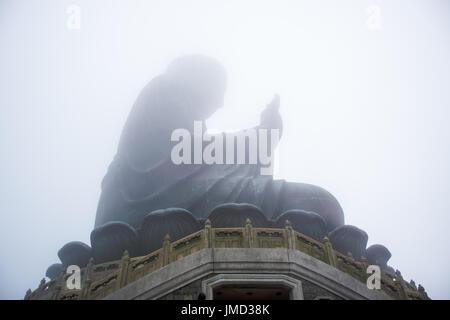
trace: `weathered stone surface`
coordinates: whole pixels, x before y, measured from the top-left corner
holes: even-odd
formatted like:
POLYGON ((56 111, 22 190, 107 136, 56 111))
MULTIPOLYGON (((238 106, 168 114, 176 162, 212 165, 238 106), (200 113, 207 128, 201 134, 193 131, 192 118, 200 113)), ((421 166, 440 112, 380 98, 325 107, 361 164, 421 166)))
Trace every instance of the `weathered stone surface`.
MULTIPOLYGON (((204 249, 172 263, 130 284, 104 298, 109 300, 122 299, 159 299, 170 298, 170 294, 179 289, 189 286, 198 287, 194 282, 219 274, 228 274, 232 273, 241 274, 282 274, 306 281, 311 285, 318 286, 317 294, 329 296, 338 299, 392 299, 382 292, 367 289, 366 285, 333 267, 299 251, 286 249, 214 248, 216 249, 204 249)), ((308 298, 314 298, 314 289, 307 290, 308 298)), ((172 297, 182 298, 175 293, 172 297)), ((192 298, 192 289, 189 293, 192 298)))
MULTIPOLYGON (((233 297, 247 298, 244 287, 238 288, 234 285, 254 286, 253 297, 275 297, 275 299, 285 299, 289 296, 295 299, 304 299, 300 287, 308 281, 335 294, 335 298, 347 296, 353 299, 358 299, 350 289, 342 287, 342 283, 348 283, 348 287, 355 290, 367 282, 367 259, 357 261, 334 250, 328 238, 321 243, 292 229, 291 223, 286 223, 285 228, 253 228, 249 219, 241 228, 212 228, 209 219, 202 229, 174 242, 165 237, 162 248, 143 256, 130 257, 126 251, 119 260, 96 264, 90 261, 87 267, 81 270, 84 290, 66 290, 63 276, 49 282, 41 281, 38 289, 27 294, 26 299, 43 299, 48 298, 60 300, 69 299, 101 299, 138 281, 138 287, 149 286, 157 288, 151 291, 151 297, 146 293, 140 299, 148 299, 181 287, 202 278, 202 292, 206 292, 206 297, 227 298, 233 297), (146 277, 163 269, 167 270, 160 278, 146 277), (325 279, 322 286, 315 279, 318 271, 325 279), (229 251, 221 248, 240 248, 245 250, 229 251), (272 288, 261 289, 261 285, 267 285, 272 288), (184 261, 184 267, 180 268, 180 261, 184 261), (225 294, 220 297, 216 289, 225 294), (210 289, 203 291, 203 286, 210 289), (212 251, 204 249, 216 248, 212 251)), ((392 273, 382 272, 381 291, 395 299, 428 299, 425 291, 411 282, 404 281, 399 271, 392 273)), ((321 290, 316 288, 308 293, 310 297, 321 290)), ((317 293, 314 298, 330 299, 330 294, 317 297, 317 293)), ((183 298, 192 299, 192 293, 183 298)), ((183 293, 175 295, 181 298, 183 293)))

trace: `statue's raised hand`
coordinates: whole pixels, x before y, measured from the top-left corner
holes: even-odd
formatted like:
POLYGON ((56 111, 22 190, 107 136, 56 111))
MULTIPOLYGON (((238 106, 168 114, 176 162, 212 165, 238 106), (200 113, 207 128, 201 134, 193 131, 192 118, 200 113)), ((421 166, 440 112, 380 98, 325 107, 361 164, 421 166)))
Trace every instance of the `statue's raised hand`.
POLYGON ((271 129, 279 129, 279 137, 281 137, 283 128, 282 121, 281 117, 279 113, 280 102, 280 98, 278 94, 275 94, 272 100, 266 107, 261 114, 260 128, 271 129))

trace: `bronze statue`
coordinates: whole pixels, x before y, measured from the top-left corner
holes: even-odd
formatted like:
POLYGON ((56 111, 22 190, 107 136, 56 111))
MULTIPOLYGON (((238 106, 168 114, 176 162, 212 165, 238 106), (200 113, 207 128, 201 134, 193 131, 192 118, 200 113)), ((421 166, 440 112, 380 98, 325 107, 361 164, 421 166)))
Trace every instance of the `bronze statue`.
MULTIPOLYGON (((323 218, 328 232, 344 224, 344 214, 338 202, 330 193, 319 187, 307 184, 287 182, 283 180, 274 180, 272 175, 260 175, 260 163, 252 164, 174 164, 171 160, 171 150, 174 144, 171 140, 171 133, 178 128, 185 128, 190 131, 194 131, 194 121, 201 121, 205 130, 205 120, 222 106, 226 89, 226 71, 215 59, 199 55, 190 55, 180 57, 171 63, 164 74, 158 76, 149 82, 139 95, 130 113, 122 133, 117 152, 102 182, 102 191, 97 210, 95 226, 99 227, 111 221, 122 221, 138 229, 146 215, 155 210, 170 208, 181 208, 190 211, 197 220, 205 219, 216 207, 225 203, 246 203, 258 207, 269 221, 274 221, 284 212, 295 209, 314 213, 323 218)), ((276 95, 273 100, 262 113, 259 128, 282 130, 282 122, 278 111, 280 98, 276 95)))
MULTIPOLYGON (((68 265, 76 265, 82 268, 110 261, 126 260, 132 257, 144 256, 156 251, 169 243, 194 234, 202 228, 244 228, 292 229, 313 241, 330 243, 333 249, 356 260, 363 260, 378 265, 385 271, 394 272, 387 262, 392 255, 387 248, 378 244, 367 248, 368 236, 366 232, 352 225, 344 225, 344 214, 338 202, 330 193, 314 185, 276 180, 268 172, 263 150, 272 155, 282 131, 282 122, 279 112, 280 100, 277 94, 262 113, 259 126, 235 134, 223 133, 203 135, 206 130, 205 120, 223 105, 226 83, 225 69, 216 60, 200 55, 182 56, 171 63, 165 73, 154 78, 142 91, 132 109, 122 133, 117 152, 102 182, 102 191, 98 206, 95 227, 90 234, 91 246, 78 241, 72 241, 64 245, 58 252, 61 263, 53 264, 47 269, 46 276, 57 280, 68 265), (214 161, 203 162, 207 149, 214 161), (174 132, 181 133, 178 142, 174 147, 174 132), (270 132, 270 140, 263 134, 270 132), (231 143, 236 139, 240 141, 235 145, 231 143), (250 135, 258 130, 258 135, 250 135), (177 150, 176 145, 184 146, 177 150)), ((33 293, 27 292, 28 299, 33 293)))

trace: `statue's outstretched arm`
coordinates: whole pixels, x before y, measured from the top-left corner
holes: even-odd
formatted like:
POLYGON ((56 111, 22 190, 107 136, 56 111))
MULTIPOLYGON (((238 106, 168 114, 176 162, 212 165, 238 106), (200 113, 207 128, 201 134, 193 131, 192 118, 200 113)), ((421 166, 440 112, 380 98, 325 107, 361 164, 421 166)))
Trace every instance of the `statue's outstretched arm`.
POLYGON ((237 158, 237 154, 239 151, 237 140, 244 141, 246 142, 243 144, 246 162, 249 161, 251 152, 254 154, 253 159, 257 158, 262 153, 269 155, 276 147, 282 134, 282 120, 278 110, 279 110, 279 105, 280 99, 277 93, 261 114, 261 120, 259 125, 250 129, 227 133, 220 133, 226 142, 223 147, 224 158, 228 159, 229 158, 227 154, 228 148, 232 148, 233 152, 230 153, 230 157, 233 159, 232 163, 238 163, 237 158), (260 143, 265 143, 261 140, 264 133, 259 132, 259 129, 266 129, 265 136, 265 140, 268 144, 265 148, 260 150, 260 143), (270 129, 279 129, 278 135, 273 136, 270 129), (251 143, 249 139, 254 138, 251 143))
POLYGON ((283 125, 281 117, 279 113, 280 102, 280 98, 278 94, 275 94, 272 100, 263 111, 261 115, 259 128, 270 129, 279 129, 279 138, 281 138, 283 129, 283 125))

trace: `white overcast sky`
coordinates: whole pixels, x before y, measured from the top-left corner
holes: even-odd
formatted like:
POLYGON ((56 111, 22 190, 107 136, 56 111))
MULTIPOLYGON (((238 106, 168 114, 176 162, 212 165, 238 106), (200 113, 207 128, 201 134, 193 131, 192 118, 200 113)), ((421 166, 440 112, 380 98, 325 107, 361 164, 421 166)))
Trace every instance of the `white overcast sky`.
POLYGON ((432 298, 450 299, 448 275, 450 264, 450 156, 449 152, 450 62, 450 1, 427 0, 277 1, 202 0, 159 1, 0 0, 0 284, 0 299, 22 299, 28 288, 35 289, 50 263, 58 262, 57 250, 69 241, 78 240, 88 243, 94 221, 101 181, 115 153, 120 133, 134 100, 145 83, 161 72, 172 59, 182 54, 199 53, 213 56, 222 62, 228 71, 228 88, 225 105, 207 122, 210 128, 225 130, 251 127, 258 123, 259 115, 274 93, 280 93, 284 132, 279 147, 277 178, 319 185, 334 194, 344 209, 347 224, 355 225, 369 233, 369 244, 379 243, 388 247, 393 255, 390 264, 401 271, 405 279, 421 283, 432 298), (73 4, 81 8, 80 30, 67 29, 67 8, 73 4), (380 10, 380 28, 373 28, 374 8, 380 10))

